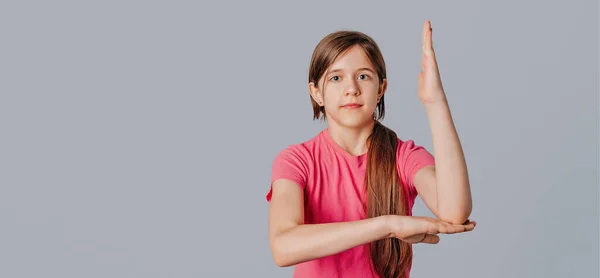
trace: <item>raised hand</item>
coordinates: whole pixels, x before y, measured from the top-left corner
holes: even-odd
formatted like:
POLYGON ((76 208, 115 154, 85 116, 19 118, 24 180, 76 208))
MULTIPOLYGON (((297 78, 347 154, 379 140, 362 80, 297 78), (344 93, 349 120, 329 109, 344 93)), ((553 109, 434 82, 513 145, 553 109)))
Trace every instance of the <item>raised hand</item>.
POLYGON ((430 21, 426 21, 423 26, 422 37, 422 55, 421 66, 422 70, 418 77, 418 97, 422 103, 427 104, 446 100, 434 51, 432 39, 432 29, 430 21))
POLYGON ((475 228, 476 224, 474 221, 469 221, 459 225, 447 223, 436 218, 416 216, 406 216, 390 215, 387 222, 392 232, 392 236, 409 243, 425 243, 434 244, 438 243, 440 239, 438 234, 450 234, 461 233, 471 231, 475 228))

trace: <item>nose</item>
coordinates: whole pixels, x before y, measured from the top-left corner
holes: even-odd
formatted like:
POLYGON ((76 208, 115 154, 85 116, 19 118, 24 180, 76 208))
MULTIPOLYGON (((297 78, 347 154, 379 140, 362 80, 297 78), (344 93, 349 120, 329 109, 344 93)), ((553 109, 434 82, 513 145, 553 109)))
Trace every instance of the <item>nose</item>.
POLYGON ((356 96, 360 94, 360 91, 355 81, 351 81, 346 88, 345 93, 347 95, 354 95, 356 96))

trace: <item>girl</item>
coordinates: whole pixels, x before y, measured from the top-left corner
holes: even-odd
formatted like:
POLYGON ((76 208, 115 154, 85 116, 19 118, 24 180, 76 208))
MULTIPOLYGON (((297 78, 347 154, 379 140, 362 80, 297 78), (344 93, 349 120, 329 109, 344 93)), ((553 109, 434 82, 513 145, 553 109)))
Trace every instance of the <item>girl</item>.
POLYGON ((431 23, 427 20, 423 27, 422 71, 418 77, 418 97, 425 107, 429 118, 435 156, 411 140, 404 141, 380 122, 385 113, 384 96, 387 87, 386 68, 381 52, 372 38, 360 32, 340 31, 328 35, 319 42, 314 51, 309 68, 309 90, 315 119, 325 118, 328 126, 309 141, 288 146, 275 157, 272 170, 271 186, 266 198, 269 203, 269 240, 275 263, 280 266, 295 266, 293 277, 409 277, 412 261, 412 243, 439 243, 438 233, 449 234, 474 230, 475 223, 468 220, 472 207, 470 188, 465 160, 441 82, 433 48, 431 23), (412 208, 417 194, 437 218, 412 217, 412 208))

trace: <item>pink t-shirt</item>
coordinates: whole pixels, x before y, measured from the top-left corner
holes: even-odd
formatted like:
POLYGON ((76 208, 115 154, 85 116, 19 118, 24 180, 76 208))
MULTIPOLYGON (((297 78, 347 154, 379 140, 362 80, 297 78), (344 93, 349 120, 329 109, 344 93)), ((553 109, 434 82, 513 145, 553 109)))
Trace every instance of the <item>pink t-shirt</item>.
MULTIPOLYGON (((295 181, 305 192, 305 224, 312 224, 351 221, 365 219, 366 214, 363 208, 364 192, 364 180, 366 168, 366 154, 354 156, 344 150, 335 142, 326 128, 316 136, 302 143, 289 146, 278 154, 274 160, 272 167, 271 183, 278 179, 289 179, 295 181)), ((347 278, 356 277, 378 277, 372 266, 369 254, 369 245, 365 244, 333 255, 295 265, 294 277, 343 277, 347 278)), ((417 192, 413 184, 413 178, 417 171, 426 166, 434 164, 434 157, 424 148, 415 144, 412 140, 404 142, 398 138, 397 161, 397 168, 403 186, 407 187, 409 193, 407 199, 410 216, 417 192)), ((267 202, 271 200, 271 188, 266 195, 267 202)))

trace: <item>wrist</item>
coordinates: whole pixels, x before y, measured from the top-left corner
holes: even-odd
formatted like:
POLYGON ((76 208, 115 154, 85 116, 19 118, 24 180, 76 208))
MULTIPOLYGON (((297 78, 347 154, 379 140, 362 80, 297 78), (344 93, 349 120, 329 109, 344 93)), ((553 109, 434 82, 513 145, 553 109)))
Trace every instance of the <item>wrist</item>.
POLYGON ((448 102, 444 101, 440 101, 436 102, 433 102, 425 104, 425 109, 426 113, 430 119, 442 117, 448 117, 450 114, 450 108, 448 102))
POLYGON ((384 234, 385 238, 392 238, 396 237, 399 226, 401 226, 403 217, 398 215, 383 215, 385 216, 380 216, 381 221, 380 221, 384 231, 384 234))
POLYGON ((377 217, 374 219, 377 224, 376 224, 378 232, 376 233, 380 235, 379 238, 380 239, 388 238, 392 237, 392 231, 390 223, 389 215, 384 215, 377 217))
POLYGON ((426 109, 430 109, 440 107, 446 107, 448 106, 448 102, 446 98, 445 98, 434 101, 432 101, 424 102, 423 105, 424 105, 426 109))

